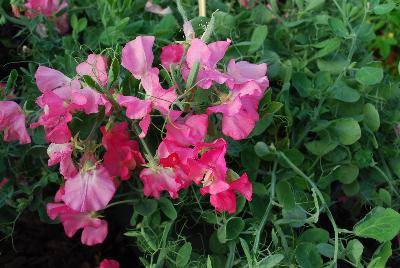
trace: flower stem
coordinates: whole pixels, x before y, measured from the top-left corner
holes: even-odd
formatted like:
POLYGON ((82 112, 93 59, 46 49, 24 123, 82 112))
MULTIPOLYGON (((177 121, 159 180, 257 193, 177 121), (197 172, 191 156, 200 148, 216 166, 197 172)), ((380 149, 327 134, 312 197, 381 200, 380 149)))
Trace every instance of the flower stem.
POLYGON ((338 251, 339 244, 339 240, 338 236, 339 232, 338 228, 331 212, 330 211, 328 206, 321 192, 312 180, 299 169, 283 152, 277 152, 278 156, 285 160, 292 170, 298 175, 306 180, 311 186, 314 190, 321 201, 322 204, 326 207, 327 211, 327 215, 328 217, 331 222, 334 232, 334 253, 333 262, 336 268, 337 267, 338 251))

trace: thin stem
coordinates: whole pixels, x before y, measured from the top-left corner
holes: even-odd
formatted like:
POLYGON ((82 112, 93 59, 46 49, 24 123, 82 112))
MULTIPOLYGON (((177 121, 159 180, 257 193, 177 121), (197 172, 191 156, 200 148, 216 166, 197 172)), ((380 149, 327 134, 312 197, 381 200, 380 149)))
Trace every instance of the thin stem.
POLYGON ((277 152, 278 156, 285 160, 292 170, 298 175, 305 179, 311 186, 315 191, 321 201, 322 204, 326 207, 327 211, 327 215, 331 223, 334 230, 334 238, 335 236, 334 245, 334 254, 333 261, 335 265, 336 268, 337 266, 338 253, 339 241, 339 236, 338 238, 339 231, 335 221, 331 212, 330 211, 328 206, 321 192, 312 180, 299 169, 283 152, 277 152))
POLYGON ((389 186, 394 193, 398 196, 400 196, 399 192, 396 189, 393 185, 390 179, 379 167, 375 165, 375 166, 372 167, 376 170, 382 175, 389 185, 389 186))
POLYGON ((129 200, 116 201, 116 202, 111 203, 108 205, 107 206, 105 209, 107 209, 114 206, 122 204, 127 204, 132 203, 132 204, 137 200, 133 200, 129 199, 129 200))
POLYGON ((273 205, 274 197, 275 193, 276 177, 277 162, 275 162, 273 167, 272 174, 271 184, 270 193, 270 200, 266 210, 258 227, 257 228, 252 250, 254 255, 257 253, 261 234, 266 224, 269 213, 273 205))
MULTIPOLYGON (((139 139, 143 147, 146 152, 146 154, 150 159, 147 160, 152 161, 154 162, 154 160, 153 155, 146 142, 144 139, 139 137, 139 139)), ((132 126, 137 134, 139 135, 140 131, 141 132, 137 125, 138 124, 132 123, 132 126)))

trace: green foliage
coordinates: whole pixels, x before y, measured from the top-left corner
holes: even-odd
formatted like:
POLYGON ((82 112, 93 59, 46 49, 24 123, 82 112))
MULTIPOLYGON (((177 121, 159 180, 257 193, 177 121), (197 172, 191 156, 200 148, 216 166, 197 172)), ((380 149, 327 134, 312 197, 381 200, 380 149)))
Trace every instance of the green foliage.
MULTIPOLYGON (((249 205, 237 195, 237 212, 232 215, 216 212, 209 205, 209 199, 189 189, 183 191, 179 199, 172 200, 166 195, 157 200, 144 198, 140 191, 142 186, 135 172, 118 194, 131 196, 133 210, 120 213, 131 218, 126 235, 135 240, 134 247, 142 252, 141 261, 145 267, 332 267, 346 263, 355 267, 385 267, 388 261, 399 257, 397 248, 392 249, 390 241, 400 232, 399 216, 400 140, 394 130, 400 120, 399 77, 400 65, 394 48, 399 41, 400 12, 394 1, 344 1, 304 0, 270 1, 271 9, 261 3, 250 9, 244 9, 235 1, 209 0, 207 14, 214 12, 214 30, 209 34, 210 42, 229 38, 233 41, 225 57, 268 64, 269 89, 259 106, 260 119, 248 139, 241 142, 229 140, 228 162, 236 171, 246 171, 253 184, 253 197, 249 205), (368 243, 368 239, 375 239, 380 245, 368 243), (386 61, 391 54, 394 58, 392 64, 386 61)), ((18 36, 23 36, 29 51, 18 56, 20 61, 29 61, 2 79, 6 84, 5 95, 15 92, 30 121, 36 121, 38 114, 33 108, 38 92, 34 82, 34 73, 39 63, 57 68, 68 75, 74 73, 75 66, 93 52, 105 54, 110 58, 107 88, 131 94, 139 89, 138 81, 130 77, 120 65, 121 46, 138 35, 155 35, 158 55, 162 46, 184 38, 181 29, 182 21, 173 1, 152 1, 165 7, 170 6, 174 12, 164 17, 143 11, 146 1, 122 0, 70 1, 71 32, 61 37, 49 21, 41 15, 32 20, 2 16, 19 27, 18 36), (48 27, 47 38, 40 37, 35 29, 43 22, 48 27)), ((11 181, 0 189, 1 231, 7 237, 13 236, 12 222, 27 209, 35 211, 47 222, 45 207, 60 181, 55 169, 48 169, 43 129, 30 129, 35 146, 10 144, 0 141, 0 179, 7 176, 11 181)), ((197 37, 201 37, 209 19, 197 17, 198 10, 193 1, 185 0, 182 4, 192 22, 197 37)), ((70 126, 80 130, 79 137, 89 136, 96 118, 80 115, 81 121, 70 126)), ((193 68, 185 87, 193 88, 198 69, 193 68)), ((104 90, 86 75, 83 80, 93 88, 104 90)), ((197 92, 199 106, 203 105, 203 92, 197 92)), ((219 127, 210 122, 210 131, 219 127)), ((155 145, 160 137, 152 137, 155 145)))

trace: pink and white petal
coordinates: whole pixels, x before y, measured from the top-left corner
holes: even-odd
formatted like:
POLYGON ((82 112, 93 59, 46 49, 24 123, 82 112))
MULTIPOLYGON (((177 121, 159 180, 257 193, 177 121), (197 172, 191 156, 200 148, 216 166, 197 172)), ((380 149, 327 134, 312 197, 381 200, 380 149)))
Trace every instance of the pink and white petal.
POLYGON ((70 179, 66 180, 65 185, 65 193, 63 200, 68 206, 77 211, 83 212, 96 211, 100 210, 106 207, 106 206, 112 198, 116 190, 116 188, 112 178, 104 167, 100 166, 95 169, 87 171, 80 171, 77 175, 70 179))
POLYGON ((201 40, 197 38, 196 38, 192 40, 189 48, 186 55, 186 62, 189 68, 192 68, 193 66, 196 62, 200 63, 200 65, 209 66, 209 60, 211 56, 211 52, 208 46, 201 40))
POLYGON ((42 93, 66 86, 69 86, 71 82, 71 79, 66 76, 62 73, 60 71, 43 66, 39 66, 35 74, 36 83, 39 89, 42 93))

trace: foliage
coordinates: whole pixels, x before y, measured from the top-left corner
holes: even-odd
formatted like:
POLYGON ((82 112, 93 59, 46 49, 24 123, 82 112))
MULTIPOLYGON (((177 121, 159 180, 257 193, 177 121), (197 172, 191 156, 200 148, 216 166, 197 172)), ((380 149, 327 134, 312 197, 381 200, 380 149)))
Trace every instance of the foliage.
MULTIPOLYGON (((147 267, 346 267, 395 267, 399 263, 398 244, 394 239, 400 231, 399 209, 400 143, 398 125, 400 114, 397 110, 400 104, 398 63, 385 61, 391 53, 396 53, 400 9, 394 1, 322 0, 305 0, 269 1, 270 7, 259 3, 246 10, 235 1, 209 0, 207 12, 214 19, 210 41, 231 39, 232 43, 221 66, 230 58, 268 64, 269 88, 259 106, 260 119, 247 139, 238 141, 228 138, 228 165, 239 174, 246 172, 253 185, 253 200, 247 203, 243 197, 238 196, 236 213, 217 213, 208 200, 191 187, 181 191, 179 199, 171 200, 164 194, 159 200, 143 198, 137 172, 120 189, 113 202, 128 205, 122 214, 131 213, 126 228, 126 244, 140 250, 142 264, 147 267)), ((32 19, 11 17, 8 5, 3 3, 0 15, 19 30, 16 36, 25 38, 17 44, 21 65, 5 79, 7 95, 13 87, 17 100, 28 114, 28 121, 34 122, 39 114, 34 103, 39 94, 35 84, 34 74, 39 64, 56 68, 70 77, 75 76, 75 67, 92 52, 108 56, 112 61, 109 74, 127 95, 135 95, 138 90, 138 81, 129 77, 126 71, 118 69, 122 45, 140 35, 156 35, 156 54, 160 54, 160 47, 183 39, 182 16, 173 1, 152 1, 172 8, 173 14, 161 16, 143 11, 146 0, 96 0, 70 1, 68 9, 71 31, 61 37, 47 17, 39 16, 32 19), (36 30, 42 22, 48 29, 46 38, 39 36, 36 30)), ((62 180, 56 169, 47 167, 46 143, 43 129, 30 129, 33 145, 22 145, 0 141, 0 176, 11 180, 0 189, 1 231, 6 237, 12 237, 14 224, 25 210, 36 211, 44 223, 53 223, 46 215, 45 206, 51 199, 62 180)), ((182 1, 182 7, 191 21, 197 36, 201 36, 210 22, 209 18, 197 17, 198 7, 191 1, 182 1)), ((95 118, 82 115, 80 122, 73 126, 83 138, 91 132, 95 118)), ((201 107, 207 106, 204 100, 210 98, 205 91, 197 91, 192 102, 201 107)), ((155 149, 160 140, 160 136, 154 135, 146 139, 155 149)), ((162 128, 162 121, 156 121, 157 127, 162 128)), ((222 135, 212 129, 214 136, 222 135)), ((106 210, 106 218, 113 221, 106 210)))

